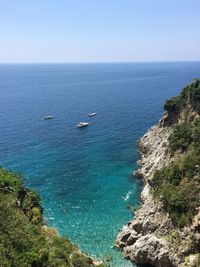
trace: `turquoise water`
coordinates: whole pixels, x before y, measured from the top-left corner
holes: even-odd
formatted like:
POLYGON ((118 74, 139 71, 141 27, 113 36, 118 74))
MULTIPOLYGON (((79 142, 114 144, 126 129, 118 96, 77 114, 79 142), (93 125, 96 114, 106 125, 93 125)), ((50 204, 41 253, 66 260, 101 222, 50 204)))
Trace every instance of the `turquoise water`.
POLYGON ((0 122, 1 126, 0 137, 0 165, 11 170, 21 173, 24 177, 26 185, 37 191, 41 196, 45 214, 48 224, 57 227, 62 235, 66 235, 73 241, 79 244, 80 248, 92 255, 103 258, 109 255, 113 256, 112 267, 133 266, 121 257, 120 252, 112 249, 118 230, 133 217, 128 207, 138 205, 142 185, 140 180, 132 178, 131 173, 136 167, 136 162, 139 156, 136 147, 137 140, 148 128, 158 121, 163 111, 162 107, 165 99, 178 93, 182 87, 200 74, 200 63, 131 63, 127 64, 72 64, 50 65, 0 65, 0 122), (76 129, 76 123, 88 119, 91 123, 89 127, 84 129, 76 129), (54 115, 55 119, 46 121, 42 120, 45 115, 54 115), (97 116, 93 118, 86 117, 89 112, 97 112, 97 116))

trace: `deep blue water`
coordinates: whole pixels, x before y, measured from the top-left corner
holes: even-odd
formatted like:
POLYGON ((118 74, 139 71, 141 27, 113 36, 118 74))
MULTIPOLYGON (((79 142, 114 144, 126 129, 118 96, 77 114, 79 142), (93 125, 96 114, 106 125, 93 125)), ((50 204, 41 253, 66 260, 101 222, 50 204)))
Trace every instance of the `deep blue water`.
POLYGON ((56 226, 63 235, 67 235, 73 241, 79 244, 82 250, 101 258, 107 255, 113 255, 112 267, 133 266, 121 257, 119 252, 112 249, 117 232, 132 216, 128 206, 138 205, 142 182, 132 178, 131 173, 135 169, 138 156, 136 145, 138 138, 151 126, 157 122, 163 111, 163 104, 165 99, 177 94, 183 86, 196 77, 200 77, 200 63, 130 63, 128 64, 73 64, 51 65, 0 65, 0 165, 11 170, 23 174, 26 185, 35 190, 41 195, 42 202, 49 225, 56 226), (81 120, 87 120, 92 123, 87 129, 76 129, 76 124, 81 120), (42 120, 45 115, 54 115, 55 119, 47 121, 42 120), (89 119, 86 115, 90 112, 96 112, 97 116, 89 119), (128 193, 129 198, 124 200, 128 193))

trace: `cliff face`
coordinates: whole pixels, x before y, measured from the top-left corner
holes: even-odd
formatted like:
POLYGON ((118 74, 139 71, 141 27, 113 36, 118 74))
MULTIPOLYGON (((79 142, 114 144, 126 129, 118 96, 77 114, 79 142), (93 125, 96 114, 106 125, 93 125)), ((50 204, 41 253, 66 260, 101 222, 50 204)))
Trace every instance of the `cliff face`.
MULTIPOLYGON (((122 231, 117 235, 116 246, 123 249, 125 257, 126 257, 142 266, 146 264, 157 267, 186 266, 200 266, 199 255, 199 239, 200 217, 199 207, 196 203, 194 215, 185 225, 177 224, 174 221, 173 216, 176 211, 179 217, 188 212, 186 208, 184 209, 178 204, 179 198, 173 207, 175 211, 173 211, 164 197, 166 194, 161 195, 159 186, 156 185, 155 173, 160 170, 161 175, 166 172, 166 168, 181 160, 180 166, 184 165, 182 158, 186 157, 188 152, 190 154, 193 148, 182 150, 178 149, 171 152, 170 147, 172 142, 170 141, 174 135, 174 127, 185 122, 192 123, 198 116, 198 112, 188 104, 187 107, 181 108, 178 111, 173 109, 164 114, 164 115, 158 124, 149 129, 147 133, 140 140, 138 146, 141 156, 139 163, 140 167, 134 175, 143 177, 144 183, 144 187, 141 196, 141 207, 135 213, 135 218, 123 227, 122 231), (159 196, 154 193, 159 191, 159 196)), ((177 172, 182 174, 179 182, 173 183, 173 187, 168 181, 166 190, 161 191, 166 193, 173 188, 174 197, 176 197, 176 188, 178 191, 180 186, 187 187, 187 175, 181 173, 183 166, 177 172)), ((167 180, 166 175, 163 174, 163 181, 167 180)), ((198 173, 193 176, 197 177, 198 173)), ((198 198, 198 190, 196 196, 198 198)))
POLYGON ((139 264, 151 264, 157 266, 173 266, 174 259, 170 254, 168 245, 163 238, 159 238, 160 234, 167 235, 172 226, 168 215, 162 209, 162 202, 155 200, 152 193, 151 182, 154 173, 156 169, 161 168, 171 160, 166 150, 168 146, 168 140, 171 130, 169 127, 163 127, 160 122, 159 124, 151 128, 141 139, 138 145, 141 156, 140 162, 141 166, 137 172, 136 175, 142 176, 144 180, 144 187, 141 196, 142 206, 136 211, 134 220, 128 223, 119 234, 117 238, 117 246, 123 248, 125 255, 129 257, 131 261, 135 261, 139 264))

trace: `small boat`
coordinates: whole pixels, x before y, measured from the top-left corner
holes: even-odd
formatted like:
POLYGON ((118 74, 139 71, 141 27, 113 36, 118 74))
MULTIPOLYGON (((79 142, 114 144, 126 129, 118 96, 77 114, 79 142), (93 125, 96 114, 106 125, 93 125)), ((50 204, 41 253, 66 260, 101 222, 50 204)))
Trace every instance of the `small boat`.
POLYGON ((53 119, 54 117, 51 115, 47 116, 45 116, 44 119, 45 120, 53 119))
POLYGON ((93 113, 89 113, 88 115, 89 117, 93 117, 97 115, 96 114, 95 112, 93 113))
POLYGON ((87 122, 80 122, 77 124, 77 128, 81 128, 86 127, 90 124, 87 122))

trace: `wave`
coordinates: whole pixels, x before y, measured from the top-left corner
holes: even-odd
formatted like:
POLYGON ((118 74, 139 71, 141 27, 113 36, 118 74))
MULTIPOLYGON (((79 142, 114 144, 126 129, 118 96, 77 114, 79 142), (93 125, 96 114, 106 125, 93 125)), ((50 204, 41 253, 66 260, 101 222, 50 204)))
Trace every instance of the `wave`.
POLYGON ((125 197, 121 197, 125 200, 123 201, 127 201, 129 199, 132 192, 132 190, 130 190, 126 195, 125 197))

